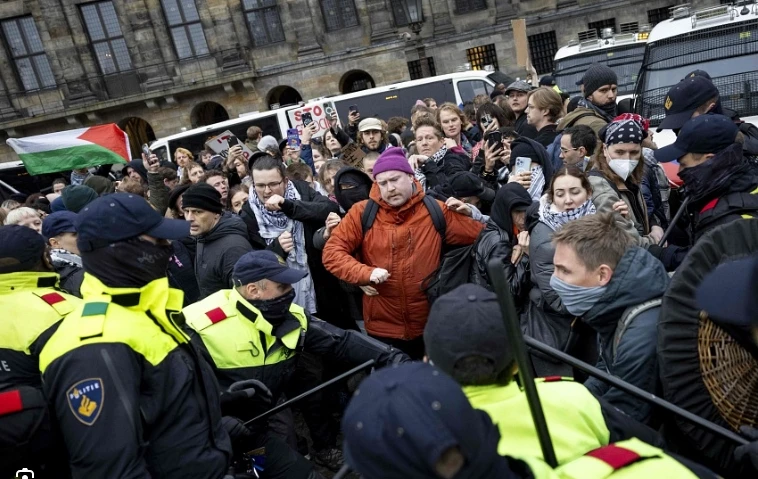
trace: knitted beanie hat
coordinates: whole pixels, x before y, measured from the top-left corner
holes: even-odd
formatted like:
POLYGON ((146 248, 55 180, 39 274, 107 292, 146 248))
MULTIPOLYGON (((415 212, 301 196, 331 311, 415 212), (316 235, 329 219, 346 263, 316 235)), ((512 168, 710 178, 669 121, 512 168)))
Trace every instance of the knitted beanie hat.
POLYGON ((605 85, 609 85, 618 84, 617 74, 607 66, 600 64, 592 64, 587 70, 582 78, 582 82, 584 86, 584 97, 587 98, 594 92, 601 87, 605 85))

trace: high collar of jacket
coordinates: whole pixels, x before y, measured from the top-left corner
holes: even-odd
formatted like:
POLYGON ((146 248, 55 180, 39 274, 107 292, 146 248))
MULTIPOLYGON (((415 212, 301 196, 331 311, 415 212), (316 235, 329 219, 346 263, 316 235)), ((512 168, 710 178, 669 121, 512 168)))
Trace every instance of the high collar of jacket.
POLYGON ((208 243, 206 242, 211 242, 231 234, 237 234, 247 238, 247 230, 246 225, 241 218, 228 212, 224 212, 216 225, 207 233, 197 237, 198 241, 208 243))
POLYGON ((168 278, 164 277, 155 280, 140 288, 120 288, 108 287, 95 277, 85 272, 82 284, 80 289, 83 299, 88 302, 106 302, 116 304, 133 312, 146 314, 159 324, 162 329, 180 343, 188 343, 188 338, 170 317, 174 314, 179 314, 183 306, 184 293, 180 290, 170 288, 168 278))
POLYGON ((616 268, 604 294, 593 307, 583 317, 584 322, 597 331, 606 342, 611 340, 614 334, 619 320, 625 309, 662 296, 667 289, 670 279, 662 263, 645 250, 639 247, 632 247, 624 254, 616 268))
POLYGON ((381 208, 391 214, 395 219, 397 223, 401 223, 407 216, 409 211, 413 210, 417 204, 421 203, 425 194, 422 186, 418 180, 414 179, 414 191, 411 197, 408 201, 399 207, 394 207, 390 205, 382 199, 379 187, 377 183, 373 184, 370 194, 370 198, 379 204, 381 208))
POLYGON ((516 381, 512 381, 506 386, 494 384, 493 385, 473 386, 464 386, 463 391, 475 409, 485 405, 502 402, 521 394, 521 391, 516 381))
POLYGON ((59 280, 59 276, 54 272, 18 272, 14 273, 0 274, 0 294, 7 294, 20 291, 31 290, 42 288, 48 288, 57 287, 59 280))

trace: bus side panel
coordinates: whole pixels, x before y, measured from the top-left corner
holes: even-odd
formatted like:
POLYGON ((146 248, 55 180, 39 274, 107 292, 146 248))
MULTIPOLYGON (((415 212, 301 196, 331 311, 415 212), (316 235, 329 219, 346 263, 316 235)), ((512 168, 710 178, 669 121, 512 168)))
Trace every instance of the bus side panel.
POLYGON ((278 140, 282 138, 279 124, 276 113, 267 116, 251 119, 232 126, 227 126, 214 129, 203 132, 190 136, 170 140, 169 145, 169 149, 173 154, 177 148, 184 148, 190 150, 197 159, 199 153, 205 148, 205 143, 212 138, 228 130, 235 134, 243 143, 247 137, 246 133, 248 128, 252 126, 256 126, 260 127, 264 135, 270 135, 278 140))
POLYGON ((356 105, 362 118, 376 117, 386 120, 395 116, 409 118, 411 109, 417 101, 426 98, 434 98, 439 105, 445 102, 455 102, 456 98, 451 79, 447 79, 425 84, 392 90, 344 100, 336 101, 335 104, 343 125, 347 123, 349 105, 356 105))

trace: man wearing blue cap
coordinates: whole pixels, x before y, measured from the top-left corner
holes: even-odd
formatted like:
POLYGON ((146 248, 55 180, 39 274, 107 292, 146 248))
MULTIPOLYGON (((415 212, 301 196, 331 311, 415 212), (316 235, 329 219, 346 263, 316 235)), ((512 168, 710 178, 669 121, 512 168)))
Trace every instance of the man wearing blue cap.
POLYGON ((0 477, 15 477, 15 471, 24 467, 37 469, 44 464, 65 477, 66 457, 61 455, 60 439, 55 437, 42 387, 38 364, 40 351, 63 317, 79 305, 80 300, 56 289, 59 279, 53 270, 42 237, 32 229, 18 225, 0 226, 0 309, 3 315, 3 326, 0 335, 0 445, 0 477))
POLYGON ((172 251, 170 242, 189 235, 189 222, 165 219, 140 197, 123 192, 97 198, 81 210, 76 218, 77 242, 85 272, 81 290, 85 302, 63 320, 42 351, 39 363, 45 391, 64 439, 73 477, 122 477, 219 478, 226 472, 232 454, 229 436, 222 425, 218 389, 211 369, 199 356, 175 321, 182 307, 182 291, 169 289, 166 272, 172 251))
POLYGON ((60 277, 60 288, 76 297, 81 297, 80 289, 83 279, 84 271, 76 242, 77 236, 74 224, 77 214, 70 211, 60 211, 49 214, 43 221, 41 234, 50 247, 50 256, 53 267, 60 277))
MULTIPOLYGON (((742 135, 735 124, 728 118, 722 115, 708 114, 698 116, 685 122, 674 144, 655 150, 655 157, 660 162, 670 162, 678 159, 680 177, 684 183, 687 195, 690 199, 687 207, 691 217, 690 238, 692 245, 707 231, 734 220, 758 216, 758 176, 743 154, 742 135)), ((648 251, 661 260, 670 271, 676 268, 684 258, 689 248, 672 246, 665 248, 654 246, 648 251)))
MULTIPOLYGON (((236 381, 255 379, 260 380, 271 390, 274 403, 284 391, 291 398, 299 385, 292 381, 297 361, 302 352, 323 356, 343 363, 356 365, 373 358, 379 366, 410 360, 401 351, 355 331, 346 331, 312 317, 300 306, 293 303, 295 292, 292 285, 303 279, 308 272, 288 267, 284 260, 270 250, 258 250, 244 254, 235 265, 232 277, 235 288, 217 292, 207 298, 184 309, 187 324, 197 332, 198 345, 213 366, 219 382, 224 389, 236 381)), ((321 449, 317 448, 314 459, 318 462, 329 462, 320 459, 320 455, 333 455, 334 443, 321 449)))

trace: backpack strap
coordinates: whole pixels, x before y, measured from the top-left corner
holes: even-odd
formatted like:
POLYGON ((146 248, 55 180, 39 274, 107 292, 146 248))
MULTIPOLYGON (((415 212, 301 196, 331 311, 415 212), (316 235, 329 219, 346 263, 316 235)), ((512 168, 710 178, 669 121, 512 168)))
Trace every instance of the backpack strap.
POLYGON ((637 305, 626 308, 618 323, 614 337, 612 349, 612 357, 615 360, 620 342, 623 335, 635 318, 644 312, 661 306, 663 298, 659 297, 644 302, 637 305))
POLYGON ((369 198, 361 218, 362 230, 364 237, 369 229, 371 228, 376 218, 379 208, 378 203, 369 198))
POLYGON ((442 210, 436 200, 430 196, 425 195, 423 199, 424 204, 429 212, 435 228, 441 237, 443 245, 445 245, 446 231, 446 221, 442 210))
MULTIPOLYGON (((436 230, 441 237, 444 245, 446 235, 446 221, 442 210, 436 200, 430 196, 424 195, 423 202, 430 215, 436 230)), ((373 200, 369 198, 361 218, 362 229, 364 236, 372 226, 379 210, 379 204, 373 200)))

